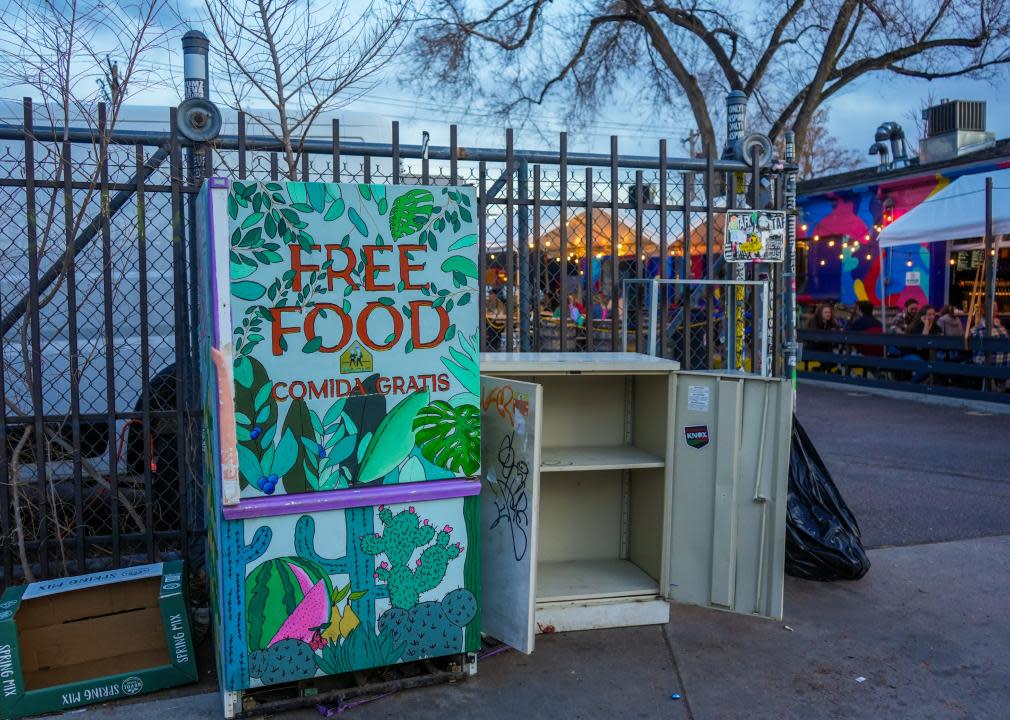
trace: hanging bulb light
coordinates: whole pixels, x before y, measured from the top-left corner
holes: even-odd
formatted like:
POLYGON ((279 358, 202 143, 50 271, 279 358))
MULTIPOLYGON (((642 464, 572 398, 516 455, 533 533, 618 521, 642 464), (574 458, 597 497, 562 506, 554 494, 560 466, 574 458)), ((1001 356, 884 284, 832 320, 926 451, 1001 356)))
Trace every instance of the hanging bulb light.
POLYGON ((872 259, 872 255, 868 253, 867 255, 866 253, 865 259, 868 261, 872 259))
POLYGON ((819 266, 825 266, 826 264, 826 260, 822 259, 819 264, 821 265, 819 266))
POLYGON ((912 260, 908 260, 906 263, 907 267, 911 267, 913 266, 913 262, 912 260))
POLYGON ((828 243, 828 247, 834 247, 835 243, 835 241, 834 240, 830 240, 828 243))

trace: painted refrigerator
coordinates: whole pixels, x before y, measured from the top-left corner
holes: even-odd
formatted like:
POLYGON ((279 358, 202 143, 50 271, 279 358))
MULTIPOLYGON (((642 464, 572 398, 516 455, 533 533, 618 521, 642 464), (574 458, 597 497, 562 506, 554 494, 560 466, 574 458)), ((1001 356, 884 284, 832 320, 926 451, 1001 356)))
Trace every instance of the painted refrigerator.
POLYGON ((480 443, 476 200, 472 188, 358 184, 232 181, 212 177, 198 195, 198 273, 208 515, 208 556, 218 668, 227 717, 241 710, 242 694, 257 687, 477 650, 480 642, 480 443))

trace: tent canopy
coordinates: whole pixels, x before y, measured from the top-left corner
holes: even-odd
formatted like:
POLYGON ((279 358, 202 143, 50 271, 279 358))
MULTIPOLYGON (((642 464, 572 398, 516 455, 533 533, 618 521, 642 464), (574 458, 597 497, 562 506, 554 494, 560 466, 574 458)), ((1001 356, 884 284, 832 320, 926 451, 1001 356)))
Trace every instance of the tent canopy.
POLYGON ((992 210, 994 235, 1010 234, 1010 168, 996 171, 962 176, 922 202, 881 231, 878 236, 879 248, 980 237, 985 235, 985 179, 990 176, 993 180, 993 197, 992 210))

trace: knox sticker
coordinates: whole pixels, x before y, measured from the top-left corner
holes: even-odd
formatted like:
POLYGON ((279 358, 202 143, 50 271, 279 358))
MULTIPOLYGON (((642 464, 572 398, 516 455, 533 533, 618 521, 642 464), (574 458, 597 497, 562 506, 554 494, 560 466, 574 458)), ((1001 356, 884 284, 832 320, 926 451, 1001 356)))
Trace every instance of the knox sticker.
POLYGON ((694 448, 702 448, 709 444, 710 438, 709 431, 707 425, 697 425, 695 426, 687 426, 684 428, 685 438, 688 445, 694 448))

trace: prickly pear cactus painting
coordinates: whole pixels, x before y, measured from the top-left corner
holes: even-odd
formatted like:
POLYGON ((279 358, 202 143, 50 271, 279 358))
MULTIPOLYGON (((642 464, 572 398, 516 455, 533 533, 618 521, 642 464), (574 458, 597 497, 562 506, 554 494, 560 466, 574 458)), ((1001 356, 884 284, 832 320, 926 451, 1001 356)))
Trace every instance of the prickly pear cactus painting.
POLYGON ((478 597, 472 565, 478 560, 465 550, 470 538, 477 542, 474 510, 477 496, 399 505, 355 508, 244 521, 246 569, 243 591, 245 599, 243 651, 247 669, 246 687, 273 684, 474 650, 479 646, 478 597))
POLYGON ((236 449, 241 498, 331 490, 366 484, 390 484, 471 476, 479 474, 479 387, 477 323, 476 200, 472 188, 391 186, 356 184, 234 181, 227 194, 229 282, 228 303, 232 329, 236 449))

